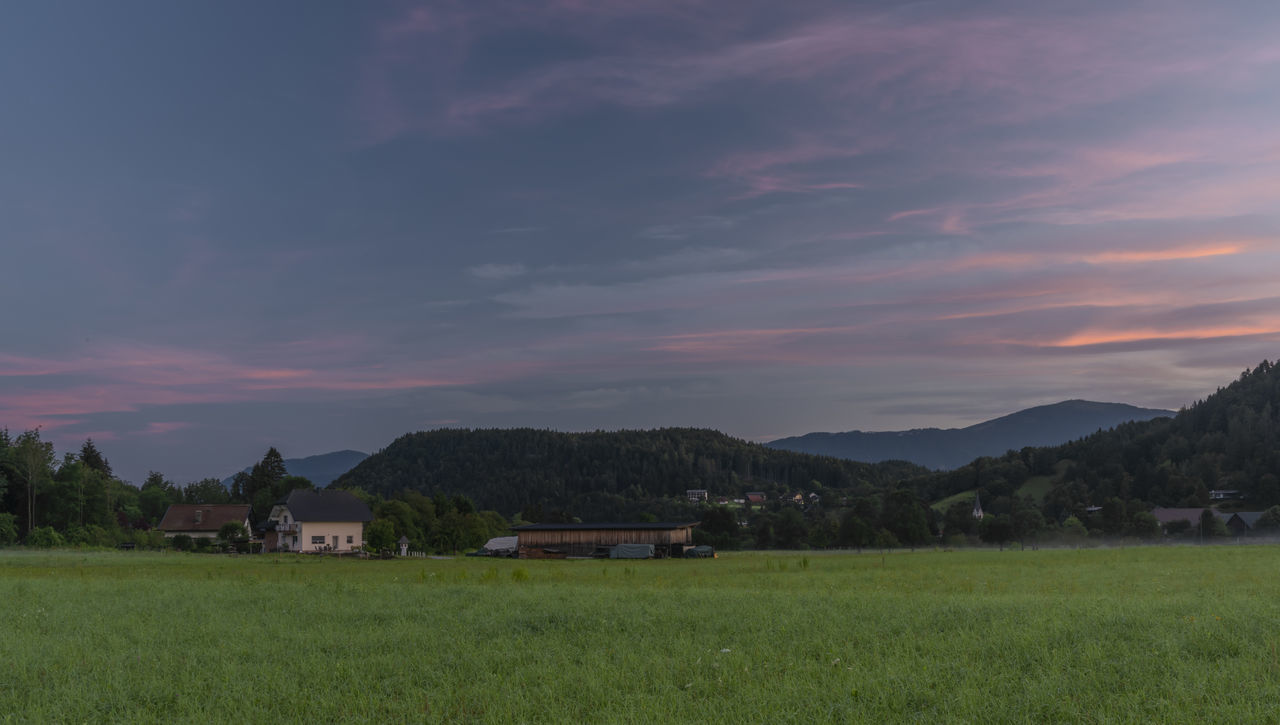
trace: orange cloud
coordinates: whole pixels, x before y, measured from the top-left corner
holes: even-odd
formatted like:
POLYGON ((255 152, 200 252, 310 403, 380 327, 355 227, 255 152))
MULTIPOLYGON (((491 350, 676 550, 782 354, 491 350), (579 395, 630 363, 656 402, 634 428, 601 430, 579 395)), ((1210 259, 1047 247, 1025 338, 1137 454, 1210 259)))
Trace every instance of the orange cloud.
POLYGON ((1149 341, 1195 340, 1280 334, 1280 324, 1191 328, 1172 331, 1143 328, 1119 331, 1089 331, 1079 332, 1053 342, 1039 344, 1038 347, 1062 348, 1084 347, 1095 345, 1149 341))
POLYGON ((1208 257, 1234 255, 1249 251, 1250 245, 1243 243, 1222 243, 1195 247, 1186 247, 1161 250, 1122 250, 1103 252, 1081 257, 1082 260, 1094 264, 1146 262, 1198 259, 1208 257))

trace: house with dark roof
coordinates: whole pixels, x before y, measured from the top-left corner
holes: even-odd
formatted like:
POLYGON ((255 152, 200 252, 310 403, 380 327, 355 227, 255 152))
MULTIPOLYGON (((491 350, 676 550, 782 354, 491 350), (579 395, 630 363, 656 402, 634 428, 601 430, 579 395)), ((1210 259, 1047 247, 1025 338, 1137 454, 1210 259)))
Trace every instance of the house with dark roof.
POLYGON ((251 508, 249 504, 172 504, 167 509, 157 528, 164 532, 166 539, 182 534, 193 538, 215 539, 221 527, 227 523, 239 523, 244 526, 246 532, 251 531, 249 520, 251 508))
POLYGON ((1262 517, 1265 512, 1261 511, 1254 511, 1252 512, 1235 512, 1225 522, 1228 529, 1236 536, 1248 536, 1255 528, 1258 520, 1262 517))
POLYGON ((274 505, 263 528, 264 550, 270 551, 315 552, 347 552, 360 549, 364 542, 363 535, 364 525, 372 519, 372 514, 365 503, 349 492, 335 489, 314 490, 298 489, 274 505))

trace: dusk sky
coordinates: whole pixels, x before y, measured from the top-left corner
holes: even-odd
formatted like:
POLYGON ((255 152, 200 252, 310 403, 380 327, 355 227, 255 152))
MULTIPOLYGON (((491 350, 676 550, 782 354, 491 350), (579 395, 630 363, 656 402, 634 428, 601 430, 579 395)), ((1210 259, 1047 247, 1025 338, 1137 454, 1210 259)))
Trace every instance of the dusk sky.
POLYGON ((0 425, 15 433, 38 425, 62 455, 91 436, 122 477, 138 484, 151 468, 180 483, 235 472, 275 446, 288 458, 348 448, 374 452, 405 432, 442 427, 532 427, 572 430, 698 426, 757 441, 810 432, 959 426, 1070 397, 1176 409, 1206 396, 1260 361, 1280 356, 1280 3, 660 2, 621 0, 390 2, 153 2, 10 3, 0 13, 0 425))

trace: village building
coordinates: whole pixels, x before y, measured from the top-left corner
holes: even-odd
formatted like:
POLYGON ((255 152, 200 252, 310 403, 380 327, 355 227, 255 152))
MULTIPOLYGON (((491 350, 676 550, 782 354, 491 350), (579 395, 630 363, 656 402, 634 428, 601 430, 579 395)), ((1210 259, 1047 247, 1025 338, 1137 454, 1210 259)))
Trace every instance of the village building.
POLYGON ((691 503, 706 502, 709 497, 709 492, 705 489, 687 489, 686 494, 687 500, 691 503))
MULTIPOLYGON (((1178 522, 1186 522, 1186 526, 1182 526, 1183 530, 1199 527, 1204 512, 1209 511, 1225 524, 1231 519, 1231 515, 1208 508, 1166 508, 1158 507, 1153 509, 1151 513, 1160 525, 1163 533, 1168 534, 1171 525, 1178 524, 1178 522)), ((1175 530, 1179 527, 1175 526, 1175 530)))
POLYGON ((249 504, 173 504, 168 507, 157 528, 161 530, 167 539, 179 535, 185 535, 195 539, 216 539, 223 525, 230 523, 240 523, 247 534, 251 530, 249 519, 251 508, 249 504))
POLYGON ((692 530, 699 522, 685 523, 597 523, 531 524, 512 528, 518 539, 517 549, 519 558, 551 558, 609 556, 612 548, 622 545, 651 545, 654 557, 681 557, 686 548, 693 546, 692 530))
POLYGON ((1266 513, 1262 511, 1253 511, 1251 512, 1235 512, 1227 519, 1225 523, 1228 529, 1237 537, 1250 535, 1256 527, 1258 520, 1266 513))
POLYGON ((287 497, 274 505, 263 529, 264 550, 290 552, 348 552, 362 549, 364 542, 363 535, 364 525, 374 518, 367 505, 351 493, 341 490, 314 490, 298 489, 289 493, 287 497))

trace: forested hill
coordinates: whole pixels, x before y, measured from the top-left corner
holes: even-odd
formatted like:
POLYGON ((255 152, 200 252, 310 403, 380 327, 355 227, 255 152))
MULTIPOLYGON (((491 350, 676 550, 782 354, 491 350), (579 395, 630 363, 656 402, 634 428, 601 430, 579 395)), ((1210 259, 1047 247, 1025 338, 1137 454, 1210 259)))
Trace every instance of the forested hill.
POLYGON ((1280 368, 1266 361, 1207 398, 1179 412, 1175 417, 1126 424, 1057 447, 1024 449, 998 458, 982 458, 952 472, 935 474, 912 482, 920 494, 932 501, 979 487, 985 508, 1003 508, 997 498, 1032 493, 1042 501, 1045 515, 1060 519, 1066 514, 1084 512, 1088 507, 1109 505, 1131 510, 1143 506, 1209 506, 1209 490, 1238 489, 1241 497, 1230 502, 1241 510, 1263 510, 1280 502, 1280 368))
POLYGON ((1069 400, 1054 404, 1034 407, 960 429, 942 429, 934 428, 877 432, 814 433, 768 442, 769 447, 863 461, 904 460, 935 469, 949 469, 964 465, 979 457, 996 455, 1030 446, 1047 446, 1058 445, 1125 422, 1172 416, 1174 411, 1141 408, 1130 405, 1079 400, 1069 400))
POLYGON ((636 509, 634 503, 664 497, 683 497, 686 489, 707 489, 714 495, 740 496, 747 491, 813 490, 815 480, 824 488, 868 491, 882 489, 901 479, 921 475, 926 469, 900 462, 866 464, 771 449, 709 430, 676 428, 641 431, 567 433, 530 429, 448 429, 404 435, 336 480, 333 486, 392 495, 405 488, 428 494, 465 494, 480 508, 511 514, 537 506, 589 517, 623 516, 636 509))

